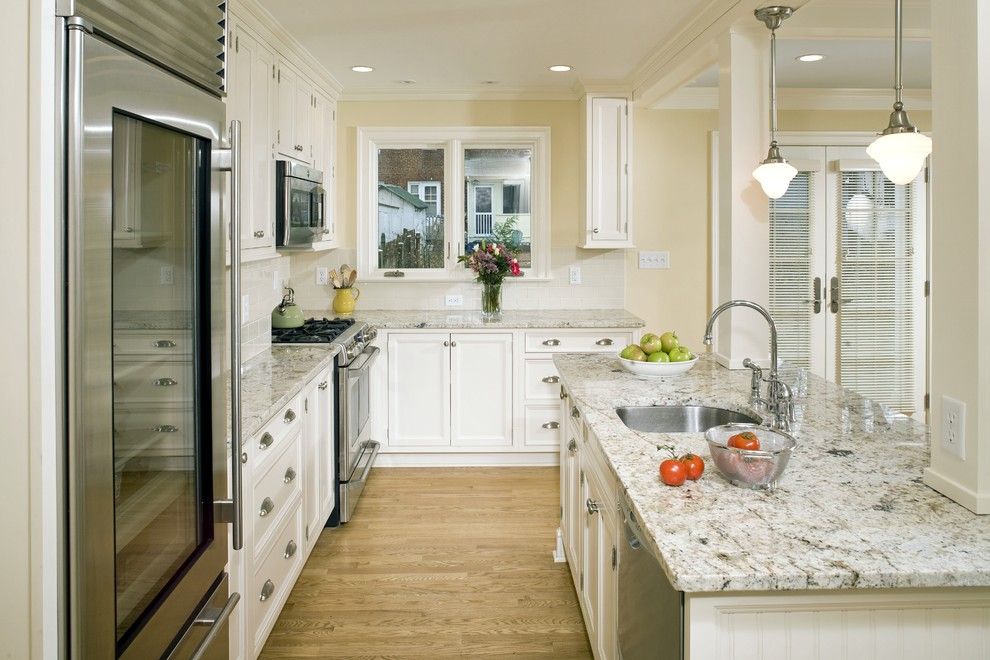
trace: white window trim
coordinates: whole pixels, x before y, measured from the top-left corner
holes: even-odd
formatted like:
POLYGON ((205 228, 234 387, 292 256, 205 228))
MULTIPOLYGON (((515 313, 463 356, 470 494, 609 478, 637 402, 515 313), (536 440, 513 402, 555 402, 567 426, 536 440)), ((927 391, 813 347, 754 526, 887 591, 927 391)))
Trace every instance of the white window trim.
POLYGON ((468 148, 489 148, 524 147, 533 149, 533 159, 530 177, 530 210, 533 220, 531 268, 524 269, 524 280, 550 280, 550 127, 358 127, 357 132, 357 268, 365 281, 416 282, 471 281, 474 275, 455 261, 464 248, 460 220, 465 216, 464 201, 459 193, 463 179, 463 149, 468 148), (445 219, 444 228, 448 257, 444 268, 405 272, 404 277, 385 277, 385 271, 377 266, 377 240, 373 241, 369 229, 377 220, 377 190, 377 149, 391 147, 414 148, 444 148, 445 186, 450 193, 441 200, 445 219))

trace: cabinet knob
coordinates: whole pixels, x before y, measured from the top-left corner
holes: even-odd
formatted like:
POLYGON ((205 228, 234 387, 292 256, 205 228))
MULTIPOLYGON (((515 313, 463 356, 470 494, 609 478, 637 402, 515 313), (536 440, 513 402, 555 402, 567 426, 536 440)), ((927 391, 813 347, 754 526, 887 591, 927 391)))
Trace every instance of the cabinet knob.
POLYGON ((292 409, 288 409, 284 415, 283 419, 284 423, 289 424, 296 420, 296 413, 292 409))
POLYGON ((451 347, 456 347, 457 345, 456 341, 451 341, 450 344, 451 347))
POLYGON ((293 557, 297 550, 297 545, 294 540, 290 540, 286 546, 283 556, 286 559, 293 557))
POLYGON ((272 499, 267 496, 263 501, 259 509, 259 517, 265 517, 269 515, 274 509, 275 505, 272 499))
POLYGON ((443 342, 443 346, 445 347, 449 347, 450 346, 450 342, 446 340, 443 342))
POLYGON ((576 452, 577 450, 577 444, 576 440, 572 438, 569 442, 567 446, 568 450, 572 453, 576 452))
POLYGON ((575 407, 572 407, 571 411, 570 415, 574 418, 580 418, 580 414, 579 410, 575 407))
POLYGON ((549 430, 559 429, 559 423, 556 421, 553 421, 542 424, 542 428, 549 430))
POLYGON ((275 588, 275 584, 271 579, 267 579, 264 584, 261 591, 259 598, 261 602, 267 601, 271 597, 274 592, 275 588))
POLYGON ((596 227, 592 230, 594 234, 596 234, 600 233, 600 229, 597 227, 596 227))
POLYGON ((253 232, 253 236, 256 238, 260 238, 264 237, 265 233, 264 230, 257 230, 253 232))
POLYGON ((591 515, 599 512, 599 503, 589 497, 586 501, 586 507, 589 515, 591 515))
POLYGON ((246 464, 248 461, 248 456, 247 452, 242 452, 241 457, 240 455, 240 460, 242 464, 246 464))
POLYGON ((268 449, 274 442, 274 437, 268 432, 264 433, 259 442, 259 449, 264 450, 268 449))
POLYGON ((288 467, 286 471, 283 478, 283 482, 286 484, 293 482, 297 475, 296 471, 292 467, 288 467))
POLYGON ((296 144, 298 145, 294 145, 294 150, 301 152, 305 149, 304 148, 302 145, 296 144))
POLYGON ((328 381, 324 381, 320 383, 319 382, 318 389, 322 390, 326 390, 328 387, 328 381))
POLYGON ((559 383, 559 377, 557 376, 548 376, 543 378, 542 377, 542 382, 545 383, 550 384, 554 384, 559 383))
POLYGON ((542 344, 549 347, 554 347, 560 345, 560 339, 551 338, 543 341, 542 344))
POLYGON ((328 228, 324 228, 323 233, 325 235, 329 235, 331 232, 332 231, 328 228))
POLYGON ((610 346, 614 343, 612 339, 610 338, 604 338, 597 341, 596 340, 596 345, 601 346, 610 346))

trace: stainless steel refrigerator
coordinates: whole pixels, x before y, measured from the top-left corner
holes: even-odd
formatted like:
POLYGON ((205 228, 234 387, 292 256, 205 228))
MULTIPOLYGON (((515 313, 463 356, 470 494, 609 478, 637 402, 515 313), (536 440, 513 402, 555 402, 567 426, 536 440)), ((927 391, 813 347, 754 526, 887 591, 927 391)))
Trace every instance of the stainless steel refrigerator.
MULTIPOLYGON (((223 99, 225 6, 215 0, 174 0, 170 2, 121 2, 117 0, 61 0, 58 62, 63 70, 65 316, 69 611, 67 637, 72 658, 228 658, 227 620, 240 599, 228 586, 228 524, 239 520, 238 475, 233 472, 228 485, 225 354, 226 276, 222 215, 236 227, 237 126, 227 127, 223 99)), ((234 547, 241 532, 235 524, 234 547)))

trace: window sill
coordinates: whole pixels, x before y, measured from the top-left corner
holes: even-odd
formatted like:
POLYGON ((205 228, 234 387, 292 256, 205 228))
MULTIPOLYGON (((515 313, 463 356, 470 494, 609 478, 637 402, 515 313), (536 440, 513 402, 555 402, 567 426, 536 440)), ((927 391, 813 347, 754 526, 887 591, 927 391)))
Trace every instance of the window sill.
MULTIPOLYGON (((468 283, 475 283, 474 277, 433 277, 415 276, 407 275, 403 277, 387 277, 379 275, 366 275, 359 281, 378 283, 410 283, 423 284, 425 283, 446 285, 468 283)), ((506 282, 517 279, 521 282, 549 282, 554 279, 550 276, 525 275, 519 278, 506 278, 506 282)))

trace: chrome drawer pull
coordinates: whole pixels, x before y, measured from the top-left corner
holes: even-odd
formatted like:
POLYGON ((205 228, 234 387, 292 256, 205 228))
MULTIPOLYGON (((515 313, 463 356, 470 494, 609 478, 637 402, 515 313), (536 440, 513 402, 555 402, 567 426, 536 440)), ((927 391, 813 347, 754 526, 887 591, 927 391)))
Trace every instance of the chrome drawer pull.
POLYGON ((604 338, 597 341, 596 340, 596 345, 601 346, 609 346, 613 345, 613 340, 610 338, 604 338))
POLYGON ((328 387, 328 381, 324 381, 320 383, 319 382, 318 389, 322 390, 326 390, 328 387))
POLYGON ((555 384, 559 383, 559 376, 548 376, 541 379, 543 383, 551 384, 555 384))
POLYGON ((265 517, 269 515, 274 509, 275 505, 271 498, 266 497, 263 501, 260 507, 259 512, 259 517, 265 517))
POLYGON ((260 238, 264 237, 265 233, 264 230, 257 230, 253 232, 253 236, 256 238, 260 238))
POLYGON ((283 483, 287 484, 291 483, 296 478, 297 474, 295 470, 291 467, 287 468, 287 469, 283 478, 283 483))
POLYGON ((580 418, 580 414, 579 410, 575 407, 572 407, 571 411, 570 415, 574 418, 580 418))
POLYGON ((267 579, 263 585, 259 599, 262 602, 267 601, 272 595, 275 589, 275 585, 271 579, 267 579))
POLYGON ((559 423, 555 421, 553 421, 542 424, 542 428, 549 430, 558 429, 559 429, 559 423))
POLYGON ((586 502, 586 507, 589 515, 591 515, 599 512, 599 503, 592 499, 588 498, 586 502))
POLYGON ((168 377, 163 378, 155 379, 154 384, 155 386, 164 387, 168 387, 177 385, 178 383, 177 381, 168 377))
POLYGON ((179 431, 178 427, 168 424, 156 425, 153 430, 158 433, 175 433, 179 431))
POLYGON ((289 424, 296 420, 296 415, 293 410, 290 409, 286 411, 283 419, 284 423, 289 424))
POLYGON ((271 447, 274 442, 274 437, 268 432, 264 433, 259 442, 259 449, 265 450, 271 447))
POLYGON ((152 343, 155 348, 172 348, 176 347, 176 343, 171 340, 157 340, 152 343))
POLYGON ((572 453, 577 451, 577 444, 576 440, 572 438, 567 445, 568 451, 572 452, 572 453))
POLYGON ((558 339, 547 339, 542 342, 543 345, 551 347, 559 346, 560 344, 560 340, 558 339))
POLYGON ((290 540, 287 545, 284 552, 283 556, 286 560, 294 556, 297 550, 297 545, 294 540, 290 540))

